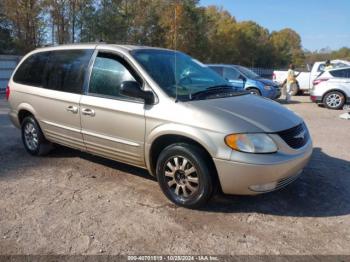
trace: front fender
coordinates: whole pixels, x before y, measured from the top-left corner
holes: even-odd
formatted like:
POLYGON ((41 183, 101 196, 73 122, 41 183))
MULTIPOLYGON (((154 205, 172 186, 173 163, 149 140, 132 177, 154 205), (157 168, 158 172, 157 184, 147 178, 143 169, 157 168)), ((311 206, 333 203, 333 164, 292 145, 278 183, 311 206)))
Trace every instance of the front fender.
POLYGON ((150 131, 146 137, 145 150, 145 158, 146 164, 148 169, 151 170, 151 164, 150 157, 151 149, 152 145, 156 139, 162 136, 167 135, 176 135, 185 137, 193 140, 198 143, 205 148, 210 155, 214 158, 225 159, 229 159, 232 151, 224 142, 225 135, 221 133, 215 132, 208 130, 203 130, 196 127, 182 125, 174 123, 168 123, 156 127, 150 131))

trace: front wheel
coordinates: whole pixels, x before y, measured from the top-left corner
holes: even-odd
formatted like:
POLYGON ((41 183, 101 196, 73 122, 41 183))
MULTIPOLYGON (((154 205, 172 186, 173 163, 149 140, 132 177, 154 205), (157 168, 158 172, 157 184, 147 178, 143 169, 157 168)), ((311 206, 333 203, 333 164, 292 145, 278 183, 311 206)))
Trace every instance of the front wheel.
POLYGON ((163 192, 167 197, 170 200, 177 205, 189 208, 197 208, 205 204, 211 198, 216 183, 214 180, 215 176, 211 174, 210 166, 208 165, 208 161, 203 157, 203 153, 200 148, 189 144, 180 143, 168 146, 162 151, 157 161, 157 176, 158 182, 163 192))
POLYGON ((261 92, 256 88, 249 88, 248 90, 250 93, 251 94, 259 96, 261 96, 261 92))
POLYGON ((327 108, 337 110, 343 108, 343 107, 345 103, 345 97, 341 92, 335 91, 331 91, 324 96, 323 102, 327 108))

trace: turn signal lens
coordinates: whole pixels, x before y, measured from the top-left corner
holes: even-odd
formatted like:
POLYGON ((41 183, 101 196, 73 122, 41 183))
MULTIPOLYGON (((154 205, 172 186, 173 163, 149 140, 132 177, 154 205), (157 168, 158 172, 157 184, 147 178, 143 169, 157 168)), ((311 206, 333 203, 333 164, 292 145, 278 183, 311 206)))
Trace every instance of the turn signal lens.
POLYGON ((242 134, 232 134, 234 135, 229 135, 225 137, 225 143, 231 148, 235 150, 239 150, 239 146, 237 145, 240 138, 241 138, 242 134))

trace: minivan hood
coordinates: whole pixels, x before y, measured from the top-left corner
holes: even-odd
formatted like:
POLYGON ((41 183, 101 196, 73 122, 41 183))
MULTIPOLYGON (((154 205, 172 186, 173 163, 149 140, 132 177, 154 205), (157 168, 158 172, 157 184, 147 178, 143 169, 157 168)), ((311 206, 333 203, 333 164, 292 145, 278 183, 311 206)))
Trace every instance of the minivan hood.
POLYGON ((211 123, 215 126, 211 128, 220 128, 219 132, 245 133, 243 132, 265 132, 272 133, 277 132, 291 128, 303 122, 303 120, 293 112, 278 103, 271 100, 254 95, 240 95, 235 97, 214 99, 201 100, 190 102, 191 106, 195 107, 202 114, 206 117, 200 117, 202 121, 205 119, 207 125, 211 123))

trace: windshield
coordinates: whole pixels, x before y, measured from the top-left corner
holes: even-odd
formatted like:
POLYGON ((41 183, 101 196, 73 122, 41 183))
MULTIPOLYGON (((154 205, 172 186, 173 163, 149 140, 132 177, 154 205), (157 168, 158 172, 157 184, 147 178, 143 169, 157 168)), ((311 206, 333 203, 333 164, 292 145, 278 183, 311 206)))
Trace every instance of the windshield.
POLYGON ((241 66, 236 66, 237 69, 249 79, 253 79, 260 78, 260 76, 251 70, 245 67, 241 66))
POLYGON ((163 50, 142 49, 132 51, 131 53, 135 59, 139 62, 156 83, 170 96, 176 98, 176 91, 178 95, 178 99, 188 99, 192 94, 203 91, 211 87, 222 86, 226 86, 230 84, 227 81, 209 68, 198 61, 183 53, 175 51, 163 50))

